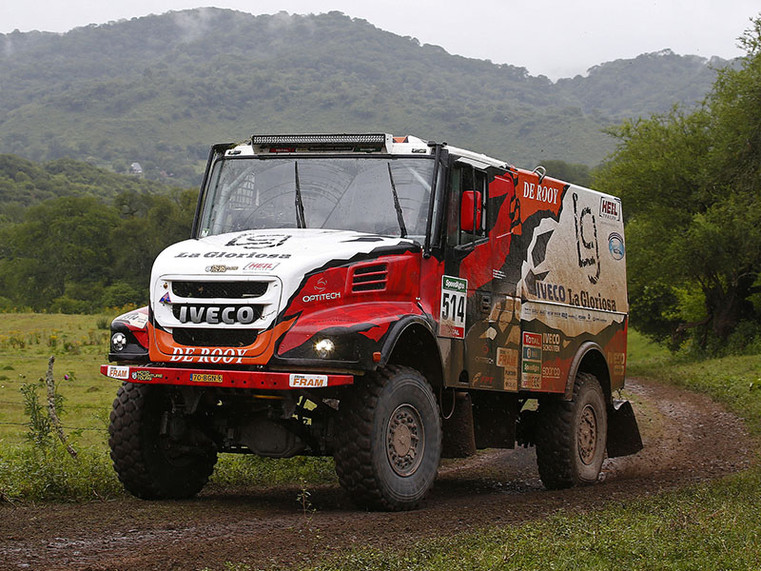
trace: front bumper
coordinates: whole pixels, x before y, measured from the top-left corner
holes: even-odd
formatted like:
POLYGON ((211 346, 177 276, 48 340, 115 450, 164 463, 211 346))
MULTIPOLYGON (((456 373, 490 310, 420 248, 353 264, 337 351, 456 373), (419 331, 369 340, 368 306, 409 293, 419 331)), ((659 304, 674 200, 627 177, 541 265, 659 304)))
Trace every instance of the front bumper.
POLYGON ((322 388, 354 384, 353 375, 300 373, 260 371, 246 371, 211 369, 177 368, 146 366, 101 365, 100 372, 109 378, 136 383, 167 385, 221 387, 268 390, 289 390, 322 388))

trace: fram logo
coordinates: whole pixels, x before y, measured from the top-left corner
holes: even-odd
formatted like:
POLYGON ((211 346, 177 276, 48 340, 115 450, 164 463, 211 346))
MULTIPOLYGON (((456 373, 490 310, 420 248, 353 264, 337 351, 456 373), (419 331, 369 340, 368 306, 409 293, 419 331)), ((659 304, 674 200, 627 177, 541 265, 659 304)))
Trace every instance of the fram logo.
POLYGON ((107 376, 115 379, 125 380, 129 378, 129 367, 121 366, 108 366, 107 376))
POLYGON ((296 388, 320 388, 328 386, 328 375, 295 374, 290 374, 289 381, 289 386, 296 388))

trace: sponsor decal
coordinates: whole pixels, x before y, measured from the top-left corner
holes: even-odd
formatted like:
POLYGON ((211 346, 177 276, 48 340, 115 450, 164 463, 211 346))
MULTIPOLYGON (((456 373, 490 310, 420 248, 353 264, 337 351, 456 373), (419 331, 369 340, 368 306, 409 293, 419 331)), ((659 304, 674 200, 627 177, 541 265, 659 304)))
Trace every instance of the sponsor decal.
POLYGON ((538 299, 563 303, 575 306, 608 311, 616 311, 616 303, 615 299, 603 298, 599 293, 595 294, 584 290, 580 291, 569 288, 562 285, 540 282, 536 282, 535 289, 535 294, 538 299))
POLYGON ((243 272, 267 272, 272 271, 279 266, 279 262, 252 262, 243 267, 243 272))
POLYGON ((252 306, 241 306, 183 305, 179 309, 178 320, 182 323, 200 323, 217 324, 221 323, 232 324, 249 324, 255 321, 258 317, 257 313, 252 306))
POLYGON ((612 257, 617 261, 623 259, 625 255, 625 249, 623 237, 617 232, 614 232, 609 235, 608 239, 609 251, 612 257))
POLYGON ((296 388, 320 388, 328 386, 328 375, 298 374, 290 374, 289 379, 289 386, 296 388))
POLYGON ((616 312, 616 303, 615 299, 603 298, 598 292, 596 295, 587 291, 576 292, 568 288, 568 296, 569 304, 571 305, 593 309, 616 312))
POLYGON ((242 247, 246 249, 263 249, 279 247, 285 243, 291 236, 287 234, 260 234, 243 234, 235 238, 225 245, 229 247, 235 246, 242 247))
POLYGON ((505 347, 497 347, 497 357, 496 366, 504 369, 503 374, 503 389, 507 391, 518 391, 518 369, 519 353, 517 349, 505 347))
POLYGON ((305 289, 305 295, 302 296, 301 301, 304 303, 309 303, 317 301, 327 301, 339 299, 343 296, 340 291, 326 291, 329 286, 328 279, 324 276, 320 276, 311 286, 305 289), (310 291, 317 292, 312 294, 307 294, 306 291, 310 291))
POLYGON ((619 200, 613 199, 606 197, 601 197, 599 214, 600 218, 618 221, 621 219, 621 205, 619 200))
POLYGON ((142 329, 146 326, 148 321, 148 317, 147 313, 136 312, 132 312, 122 318, 121 320, 127 323, 132 327, 138 329, 142 329))
POLYGON ((502 368, 509 367, 517 367, 518 361, 518 350, 505 347, 499 347, 497 350, 497 366, 502 368))
POLYGON ((465 279, 443 275, 442 278, 442 288, 440 312, 440 322, 439 335, 442 337, 464 339, 465 335, 466 307, 467 280, 465 279))
POLYGON ((160 373, 154 373, 150 371, 144 370, 138 370, 131 373, 131 379, 137 381, 151 381, 156 378, 161 378, 164 376, 160 373))
POLYGON ((561 340, 561 333, 542 333, 542 347, 543 351, 548 352, 560 352, 561 340))
POLYGON ((540 184, 530 183, 528 181, 524 181, 523 188, 523 199, 531 199, 549 204, 556 205, 558 201, 559 188, 549 186, 540 184))
POLYGON ((523 349, 522 362, 521 388, 528 389, 541 389, 542 359, 542 335, 538 333, 527 332, 523 332, 522 340, 523 338, 522 349, 523 349))
POLYGON ((536 284, 536 296, 541 299, 548 300, 546 301, 566 302, 567 294, 565 287, 561 285, 546 283, 539 281, 536 284))
POLYGON ((548 365, 543 365, 541 373, 542 378, 551 379, 557 379, 561 378, 561 371, 560 367, 548 365))
POLYGON ((518 391, 517 368, 512 370, 505 369, 503 377, 503 389, 506 391, 518 391))
POLYGON ((107 372, 107 376, 111 378, 123 380, 127 380, 129 377, 129 367, 123 366, 109 366, 107 372))
POLYGON ((161 302, 159 303, 172 303, 171 298, 169 292, 166 292, 161 298, 159 301, 161 302))
POLYGON ((177 258, 198 258, 202 257, 207 259, 214 258, 237 259, 289 259, 292 254, 273 254, 250 252, 211 251, 203 253, 195 252, 181 252, 174 257, 177 258))
POLYGON ((242 358, 246 356, 247 349, 223 348, 213 348, 202 347, 198 348, 190 347, 174 347, 173 352, 170 358, 170 362, 186 362, 209 363, 242 364, 242 358))
POLYGON ((213 265, 205 267, 205 271, 211 273, 224 273, 228 271, 234 271, 238 269, 238 266, 228 266, 221 264, 213 265))
POLYGON ((309 302, 319 301, 332 300, 341 298, 341 292, 328 292, 326 293, 322 293, 311 295, 306 295, 301 298, 304 303, 311 303, 309 302))
POLYGON ((190 376, 190 382, 207 383, 223 383, 223 374, 196 373, 192 373, 190 376))

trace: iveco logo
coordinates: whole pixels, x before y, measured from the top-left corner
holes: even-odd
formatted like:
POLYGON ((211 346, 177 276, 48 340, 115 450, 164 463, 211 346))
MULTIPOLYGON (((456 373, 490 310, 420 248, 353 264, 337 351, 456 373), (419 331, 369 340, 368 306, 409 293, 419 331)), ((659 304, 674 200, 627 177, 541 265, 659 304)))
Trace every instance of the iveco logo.
POLYGON ((243 324, 249 324, 253 322, 257 319, 258 313, 253 306, 211 306, 201 305, 197 306, 189 305, 182 305, 175 314, 178 320, 182 323, 200 323, 217 324, 221 323, 232 324, 238 323, 243 324))

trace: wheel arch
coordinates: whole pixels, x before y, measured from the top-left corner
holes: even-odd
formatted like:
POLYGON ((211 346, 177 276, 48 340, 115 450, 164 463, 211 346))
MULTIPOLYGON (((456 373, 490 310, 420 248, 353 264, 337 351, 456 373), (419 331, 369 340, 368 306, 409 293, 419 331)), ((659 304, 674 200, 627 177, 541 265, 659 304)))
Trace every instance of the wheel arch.
POLYGON ((588 373, 595 376, 600 384, 606 399, 606 403, 610 403, 612 398, 611 381, 610 373, 607 361, 603 349, 595 342, 588 341, 582 344, 579 348, 571 364, 566 384, 564 395, 564 400, 571 400, 573 397, 573 392, 575 380, 578 373, 588 373))
POLYGON ((444 386, 444 375, 440 350, 435 335, 431 329, 430 324, 421 318, 412 317, 401 321, 397 324, 384 345, 382 352, 382 359, 378 366, 383 367, 389 364, 405 366, 412 368, 420 372, 436 391, 444 386))

